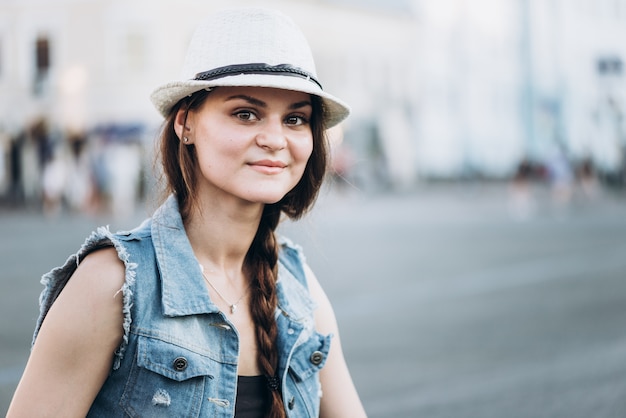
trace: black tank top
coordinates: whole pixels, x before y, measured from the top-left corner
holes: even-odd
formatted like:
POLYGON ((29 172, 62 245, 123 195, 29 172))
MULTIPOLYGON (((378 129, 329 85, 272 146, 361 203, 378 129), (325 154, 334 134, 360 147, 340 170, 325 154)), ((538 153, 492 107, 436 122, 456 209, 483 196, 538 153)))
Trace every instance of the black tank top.
POLYGON ((238 376, 237 394, 235 408, 235 418, 262 418, 266 409, 269 396, 267 381, 264 376, 238 376))

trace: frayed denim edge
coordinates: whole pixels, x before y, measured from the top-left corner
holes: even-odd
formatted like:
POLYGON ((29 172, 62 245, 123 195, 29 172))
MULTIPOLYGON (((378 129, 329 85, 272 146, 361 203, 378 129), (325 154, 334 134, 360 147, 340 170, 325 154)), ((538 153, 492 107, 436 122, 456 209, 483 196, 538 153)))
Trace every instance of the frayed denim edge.
POLYGON ((129 255, 126 249, 119 240, 112 236, 107 227, 106 231, 109 233, 110 239, 117 251, 119 259, 125 264, 125 280, 123 286, 117 293, 122 292, 123 298, 123 313, 124 317, 123 328, 124 332, 122 342, 116 351, 113 366, 113 370, 117 370, 120 366, 129 341, 129 335, 132 321, 131 312, 133 296, 133 287, 135 283, 137 264, 129 261, 129 255))
POLYGON ((125 265, 125 280, 123 285, 117 293, 122 292, 123 298, 123 313, 124 317, 123 328, 123 341, 115 352, 112 369, 115 370, 119 368, 127 347, 132 320, 131 315, 133 288, 136 276, 137 264, 130 262, 128 253, 126 249, 110 230, 108 226, 99 228, 90 235, 77 253, 70 256, 62 267, 58 267, 43 275, 40 281, 44 288, 39 297, 40 313, 31 343, 34 344, 42 323, 50 308, 78 266, 82 259, 95 250, 109 246, 113 246, 116 250, 119 258, 125 265))

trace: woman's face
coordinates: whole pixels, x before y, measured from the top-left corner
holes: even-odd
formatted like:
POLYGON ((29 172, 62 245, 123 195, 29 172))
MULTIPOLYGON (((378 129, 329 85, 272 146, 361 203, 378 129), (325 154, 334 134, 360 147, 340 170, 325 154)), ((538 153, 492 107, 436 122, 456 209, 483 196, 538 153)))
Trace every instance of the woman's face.
POLYGON ((213 193, 212 197, 218 198, 233 197, 244 201, 268 204, 278 202, 300 181, 312 151, 313 141, 310 123, 312 113, 311 96, 305 93, 271 88, 251 87, 219 87, 209 93, 205 101, 198 109, 189 111, 184 128, 184 111, 178 111, 175 128, 180 137, 189 137, 189 144, 195 144, 198 161, 198 193, 213 193))

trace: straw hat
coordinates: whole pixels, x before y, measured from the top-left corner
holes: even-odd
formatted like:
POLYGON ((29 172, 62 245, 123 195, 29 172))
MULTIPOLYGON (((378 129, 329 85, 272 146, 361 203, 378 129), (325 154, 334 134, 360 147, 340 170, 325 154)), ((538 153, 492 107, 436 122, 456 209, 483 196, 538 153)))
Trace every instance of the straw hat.
POLYGON ((159 112, 165 117, 179 100, 199 90, 222 86, 250 86, 267 87, 299 91, 316 95, 322 98, 325 105, 325 119, 328 129, 346 118, 350 111, 348 106, 339 99, 324 91, 317 77, 311 50, 303 34, 290 18, 279 12, 259 8, 222 10, 200 24, 195 31, 187 51, 180 80, 168 83, 156 89, 151 96, 151 100, 159 112))

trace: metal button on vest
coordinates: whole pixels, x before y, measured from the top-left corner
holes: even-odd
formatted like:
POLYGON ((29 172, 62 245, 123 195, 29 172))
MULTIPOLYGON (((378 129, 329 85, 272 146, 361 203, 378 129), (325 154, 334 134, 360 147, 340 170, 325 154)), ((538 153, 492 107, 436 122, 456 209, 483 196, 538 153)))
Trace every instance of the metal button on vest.
POLYGON ((292 396, 288 402, 288 406, 289 410, 293 410, 295 403, 295 398, 292 396))
POLYGON ((318 365, 323 361, 324 355, 319 351, 314 351, 310 357, 310 359, 311 363, 317 366, 318 365))
POLYGON ((182 357, 178 357, 173 361, 173 366, 176 371, 183 371, 187 368, 188 364, 188 362, 186 358, 182 357))

